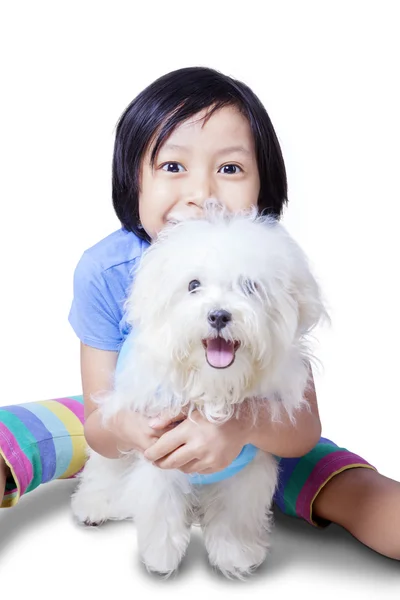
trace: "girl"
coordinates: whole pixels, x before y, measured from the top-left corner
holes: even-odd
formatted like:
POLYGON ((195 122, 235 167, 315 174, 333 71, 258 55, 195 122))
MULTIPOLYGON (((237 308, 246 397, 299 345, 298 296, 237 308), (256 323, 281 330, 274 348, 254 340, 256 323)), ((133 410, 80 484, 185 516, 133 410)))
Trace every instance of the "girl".
POLYGON ((111 386, 119 352, 129 332, 123 313, 123 304, 132 279, 133 268, 147 246, 168 220, 201 215, 203 202, 213 195, 234 212, 256 204, 259 210, 280 218, 287 199, 286 171, 279 144, 267 112, 253 92, 244 84, 208 68, 186 68, 165 75, 146 88, 125 110, 117 127, 113 163, 113 206, 123 227, 84 252, 74 274, 74 297, 69 320, 81 342, 81 367, 83 395, 48 401, 0 408, 0 495, 3 507, 13 506, 23 494, 52 479, 74 477, 84 466, 86 443, 99 453, 110 458, 117 458, 120 452, 136 448, 163 469, 177 468, 187 473, 213 474, 230 465, 245 444, 251 443, 281 458, 281 477, 275 500, 280 509, 320 527, 336 521, 366 545, 389 557, 400 560, 400 484, 381 475, 362 458, 320 437, 321 428, 314 388, 307 396, 312 411, 298 412, 295 428, 287 421, 273 425, 263 416, 254 428, 246 417, 218 426, 205 421, 197 412, 193 422, 185 419, 175 427, 166 414, 151 422, 136 413, 120 413, 108 430, 102 428, 92 395, 111 386))

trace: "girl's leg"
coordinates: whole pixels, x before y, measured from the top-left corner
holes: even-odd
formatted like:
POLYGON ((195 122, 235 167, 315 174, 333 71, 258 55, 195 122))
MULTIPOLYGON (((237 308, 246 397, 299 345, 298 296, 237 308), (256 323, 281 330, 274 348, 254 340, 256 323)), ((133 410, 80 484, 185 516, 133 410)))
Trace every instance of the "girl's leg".
POLYGON ((6 464, 2 456, 0 454, 0 498, 1 500, 4 496, 4 492, 6 483, 7 475, 7 471, 8 467, 6 467, 6 464))
POLYGON ((317 518, 334 522, 342 526, 363 543, 374 550, 393 559, 400 560, 400 483, 391 479, 387 478, 375 471, 364 469, 352 469, 338 475, 328 482, 315 499, 314 506, 314 512, 317 518))
POLYGON ((400 483, 383 477, 366 461, 357 455, 337 446, 329 440, 322 437, 316 447, 303 457, 291 459, 280 459, 280 470, 279 485, 275 495, 275 502, 284 513, 302 518, 317 527, 322 528, 334 522, 344 527, 363 543, 378 552, 391 558, 400 559, 400 483))
POLYGON ((375 470, 372 466, 362 458, 344 448, 339 447, 328 439, 321 437, 317 445, 303 457, 279 459, 280 474, 278 488, 275 494, 275 502, 282 511, 288 515, 302 518, 317 527, 324 527, 328 524, 328 520, 320 519, 315 512, 315 500, 327 483, 340 473, 350 469, 360 468, 367 470, 375 470))
POLYGON ((65 479, 75 477, 82 469, 86 460, 86 445, 83 426, 83 396, 71 396, 58 399, 4 407, 0 407, 0 455, 4 459, 9 475, 6 480, 4 496, 2 492, 0 475, 0 499, 2 507, 10 507, 16 504, 21 496, 31 491, 41 484, 56 479, 65 479))

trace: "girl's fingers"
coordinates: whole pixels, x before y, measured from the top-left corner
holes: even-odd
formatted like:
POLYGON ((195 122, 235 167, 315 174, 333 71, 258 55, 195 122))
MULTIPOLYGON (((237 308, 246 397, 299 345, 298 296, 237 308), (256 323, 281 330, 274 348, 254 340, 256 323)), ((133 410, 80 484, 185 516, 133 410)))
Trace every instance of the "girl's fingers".
POLYGON ((153 429, 164 429, 173 424, 178 424, 183 421, 187 416, 181 413, 176 416, 171 418, 166 414, 161 414, 160 416, 150 420, 148 425, 153 429))
POLYGON ((207 467, 206 469, 200 460, 195 459, 180 468, 181 471, 187 474, 196 474, 203 475, 215 473, 217 469, 207 467))
POLYGON ((179 427, 178 427, 164 433, 150 448, 145 451, 144 455, 146 459, 152 462, 155 462, 165 457, 186 443, 185 435, 184 434, 179 427))
POLYGON ((199 462, 193 458, 193 451, 185 445, 179 448, 167 456, 166 456, 155 462, 156 466, 163 469, 179 469, 183 471, 186 466, 194 462, 199 462))
POLYGON ((191 474, 199 472, 197 471, 198 467, 200 463, 200 461, 196 459, 194 459, 189 462, 180 468, 180 470, 186 474, 191 474))

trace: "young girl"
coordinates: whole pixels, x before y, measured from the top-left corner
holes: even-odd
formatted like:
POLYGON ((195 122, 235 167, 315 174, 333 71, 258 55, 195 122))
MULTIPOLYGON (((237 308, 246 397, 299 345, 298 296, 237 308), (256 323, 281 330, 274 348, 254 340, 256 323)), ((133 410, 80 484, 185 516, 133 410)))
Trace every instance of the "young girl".
POLYGON ((119 452, 136 448, 163 469, 176 468, 188 473, 212 474, 230 465, 245 444, 251 443, 280 457, 281 475, 275 501, 281 510, 322 528, 331 522, 339 523, 366 545, 387 556, 400 560, 400 484, 381 475, 362 458, 319 436, 321 429, 315 390, 307 394, 311 410, 298 412, 295 428, 287 421, 272 425, 264 416, 254 428, 245 417, 219 426, 206 421, 196 412, 194 421, 184 420, 176 426, 180 436, 167 435, 174 425, 165 414, 151 422, 136 413, 119 414, 108 431, 102 428, 92 395, 110 387, 119 352, 129 332, 123 313, 123 304, 132 279, 133 268, 150 242, 170 219, 201 215, 203 202, 213 195, 234 212, 256 204, 260 211, 280 217, 287 198, 286 172, 278 140, 266 111, 254 93, 244 84, 208 68, 187 68, 170 73, 151 84, 126 109, 117 126, 113 163, 113 205, 123 227, 84 252, 74 274, 74 297, 69 320, 81 342, 81 368, 84 395, 0 408, 0 496, 3 508, 13 506, 23 494, 52 479, 74 477, 84 466, 86 443, 99 453, 110 458, 119 457, 119 452), (179 451, 174 441, 179 437, 179 451))

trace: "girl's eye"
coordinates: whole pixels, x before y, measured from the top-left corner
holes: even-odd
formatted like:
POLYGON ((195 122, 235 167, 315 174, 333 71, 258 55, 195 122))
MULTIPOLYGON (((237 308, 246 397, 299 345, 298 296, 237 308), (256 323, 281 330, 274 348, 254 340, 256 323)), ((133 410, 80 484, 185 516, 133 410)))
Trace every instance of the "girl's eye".
POLYGON ((241 167, 235 164, 227 164, 229 165, 225 165, 217 172, 221 172, 224 174, 229 174, 229 175, 233 174, 237 174, 241 172, 242 171, 241 167))
POLYGON ((198 288, 201 286, 200 281, 196 280, 192 280, 189 284, 188 288, 189 292, 195 292, 197 288, 198 288))
POLYGON ((185 170, 183 166, 179 163, 175 162, 170 162, 163 165, 162 166, 162 170, 169 172, 175 173, 182 172, 185 170))

